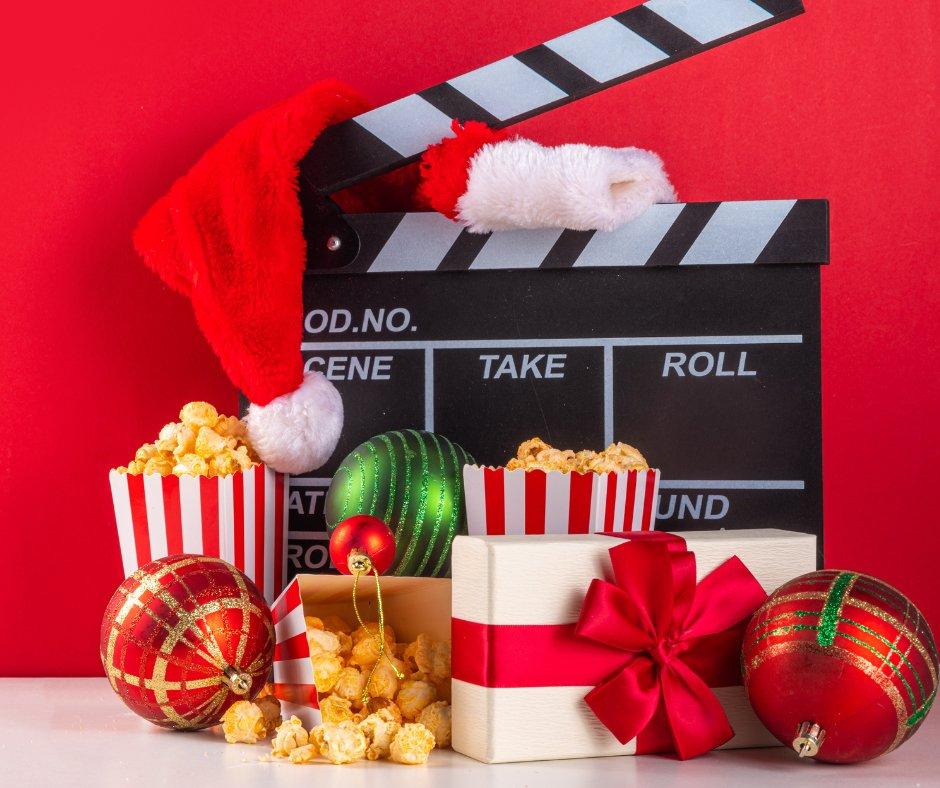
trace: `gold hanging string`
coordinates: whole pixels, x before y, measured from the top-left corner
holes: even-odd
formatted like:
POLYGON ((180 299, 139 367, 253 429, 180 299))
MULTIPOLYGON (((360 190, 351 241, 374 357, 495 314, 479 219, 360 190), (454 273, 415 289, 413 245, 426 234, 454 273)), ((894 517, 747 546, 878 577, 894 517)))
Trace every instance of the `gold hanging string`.
POLYGON ((404 674, 396 667, 388 652, 385 634, 384 613, 378 570, 374 567, 368 555, 358 550, 352 550, 347 559, 347 563, 353 574, 352 602, 356 618, 361 627, 369 634, 369 630, 360 613, 358 606, 357 595, 360 576, 370 573, 374 574, 376 587, 376 596, 378 615, 378 631, 375 640, 378 656, 367 676, 361 695, 362 704, 367 704, 371 698, 369 688, 372 678, 379 663, 384 658, 393 670, 397 678, 401 680, 405 678, 404 674))

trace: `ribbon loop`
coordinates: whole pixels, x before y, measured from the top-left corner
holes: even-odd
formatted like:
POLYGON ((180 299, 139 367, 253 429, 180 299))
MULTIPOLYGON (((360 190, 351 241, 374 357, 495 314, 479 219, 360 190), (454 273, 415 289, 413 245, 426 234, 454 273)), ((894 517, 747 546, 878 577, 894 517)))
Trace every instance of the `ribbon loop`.
POLYGON ((679 536, 658 533, 656 538, 632 539, 609 550, 616 584, 596 579, 589 586, 576 629, 577 635, 623 651, 626 660, 616 672, 598 685, 584 698, 594 713, 622 744, 644 734, 656 740, 669 740, 680 759, 695 757, 728 741, 734 734, 721 705, 699 672, 705 664, 725 666, 737 663, 743 626, 767 596, 755 578, 737 557, 730 558, 696 585, 696 559, 679 536), (649 730, 663 719, 668 730, 649 730))

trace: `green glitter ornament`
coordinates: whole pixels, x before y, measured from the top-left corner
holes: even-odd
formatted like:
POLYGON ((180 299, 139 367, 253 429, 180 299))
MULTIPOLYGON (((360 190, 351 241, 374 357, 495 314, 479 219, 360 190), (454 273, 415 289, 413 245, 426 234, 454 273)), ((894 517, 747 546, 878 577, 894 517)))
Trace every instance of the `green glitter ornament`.
POLYGON ((451 545, 454 536, 466 532, 462 473, 464 464, 475 464, 474 460, 462 447, 435 433, 408 429, 383 433, 359 445, 343 461, 335 473, 325 501, 325 516, 329 532, 351 515, 366 514, 381 518, 395 532, 396 560, 387 574, 406 576, 449 576, 451 545))

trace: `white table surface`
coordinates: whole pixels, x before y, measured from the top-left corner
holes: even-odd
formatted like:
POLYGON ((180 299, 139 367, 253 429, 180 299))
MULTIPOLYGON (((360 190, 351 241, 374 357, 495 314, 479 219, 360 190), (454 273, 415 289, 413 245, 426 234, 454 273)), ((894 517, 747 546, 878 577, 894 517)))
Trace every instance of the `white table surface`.
POLYGON ((836 766, 800 761, 783 747, 715 752, 686 763, 662 756, 600 758, 518 764, 484 765, 449 751, 434 751, 426 767, 410 767, 384 762, 336 766, 324 763, 303 766, 259 760, 269 751, 268 745, 228 745, 218 732, 178 733, 154 727, 133 715, 112 692, 105 679, 4 679, 0 679, 0 786, 114 786, 194 788, 201 786, 341 786, 348 788, 371 786, 421 788, 428 786, 463 788, 543 786, 678 785, 683 782, 696 788, 751 786, 940 786, 940 711, 928 718, 920 731, 894 753, 863 765, 836 766))

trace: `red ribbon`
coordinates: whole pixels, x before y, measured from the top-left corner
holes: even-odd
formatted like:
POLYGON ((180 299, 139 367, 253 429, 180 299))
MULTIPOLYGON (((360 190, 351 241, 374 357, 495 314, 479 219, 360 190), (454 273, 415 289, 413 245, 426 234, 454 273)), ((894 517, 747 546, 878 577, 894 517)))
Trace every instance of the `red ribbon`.
POLYGON ((699 672, 702 659, 725 661, 737 665, 742 627, 767 596, 745 565, 735 556, 721 564, 697 585, 695 556, 678 536, 651 531, 609 550, 615 583, 594 578, 587 592, 576 629, 577 635, 619 650, 627 657, 623 664, 584 698, 599 720, 624 744, 645 730, 655 720, 660 726, 664 720, 674 751, 683 759, 698 756, 730 740, 734 734, 720 703, 699 672))
POLYGON ((726 716, 710 687, 740 685, 740 642, 748 620, 767 595, 737 556, 726 561, 696 585, 695 558, 680 537, 662 532, 637 532, 620 536, 630 540, 609 550, 615 583, 594 578, 588 590, 577 625, 489 625, 453 619, 453 677, 485 687, 567 686, 596 685, 585 699, 600 721, 624 744, 637 737, 637 753, 675 751, 682 759, 694 757, 726 742, 734 735, 726 716))

